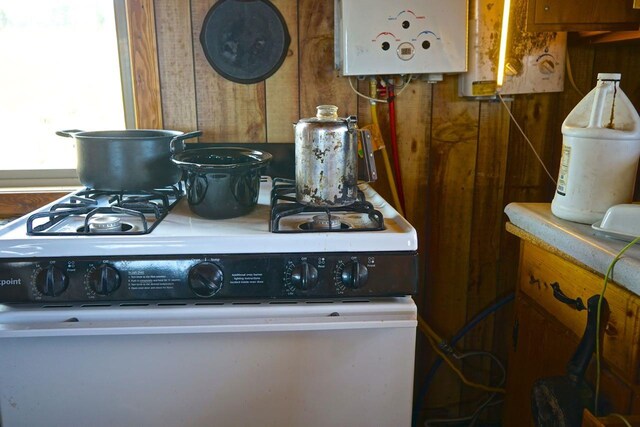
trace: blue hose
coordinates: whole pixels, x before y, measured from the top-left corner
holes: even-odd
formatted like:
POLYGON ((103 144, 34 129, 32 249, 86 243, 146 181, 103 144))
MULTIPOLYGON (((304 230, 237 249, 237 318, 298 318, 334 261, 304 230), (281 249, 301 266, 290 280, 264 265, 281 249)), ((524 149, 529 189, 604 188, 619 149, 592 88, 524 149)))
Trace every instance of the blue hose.
MULTIPOLYGON (((455 334, 448 344, 452 347, 481 321, 508 303, 514 300, 516 294, 512 292, 503 298, 497 301, 477 315, 461 329, 455 334)), ((439 367, 443 361, 441 357, 438 355, 426 376, 422 386, 417 396, 414 408, 412 426, 416 427, 417 425, 419 414, 421 413, 424 401, 429 387, 439 367)))

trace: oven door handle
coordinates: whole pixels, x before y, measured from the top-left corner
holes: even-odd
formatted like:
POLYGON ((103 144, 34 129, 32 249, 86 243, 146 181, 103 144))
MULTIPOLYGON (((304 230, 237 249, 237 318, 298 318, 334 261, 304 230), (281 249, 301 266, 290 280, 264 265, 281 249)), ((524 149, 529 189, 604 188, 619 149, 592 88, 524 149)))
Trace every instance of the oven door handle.
POLYGON ((218 319, 214 321, 198 319, 176 320, 158 320, 146 321, 142 320, 124 321, 83 321, 73 318, 63 322, 27 323, 8 325, 0 324, 0 338, 76 336, 141 335, 181 334, 244 333, 255 332, 348 330, 356 329, 416 328, 417 322, 413 315, 377 315, 347 316, 331 316, 302 318, 296 317, 276 319, 272 318, 246 319, 218 319))

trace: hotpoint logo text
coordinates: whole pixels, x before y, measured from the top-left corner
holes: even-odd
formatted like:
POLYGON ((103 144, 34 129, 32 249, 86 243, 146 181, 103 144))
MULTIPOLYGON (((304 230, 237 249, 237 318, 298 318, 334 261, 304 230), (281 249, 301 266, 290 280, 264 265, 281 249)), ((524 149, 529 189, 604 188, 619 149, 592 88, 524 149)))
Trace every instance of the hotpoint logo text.
POLYGON ((0 279, 0 287, 12 285, 21 285, 21 279, 0 279))

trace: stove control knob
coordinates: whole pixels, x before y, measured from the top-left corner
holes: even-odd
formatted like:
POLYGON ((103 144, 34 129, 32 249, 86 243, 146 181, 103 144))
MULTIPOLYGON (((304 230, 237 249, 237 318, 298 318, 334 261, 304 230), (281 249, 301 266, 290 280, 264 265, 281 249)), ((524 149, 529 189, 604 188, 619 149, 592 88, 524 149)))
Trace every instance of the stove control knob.
POLYGON ((208 262, 203 262, 196 265, 190 270, 188 278, 189 285, 195 294, 202 297, 210 297, 219 292, 223 285, 224 276, 220 267, 214 263, 208 262))
POLYGON ((121 280, 119 272, 113 267, 107 264, 103 264, 89 272, 87 279, 89 285, 92 290, 99 295, 109 295, 119 288, 121 280))
POLYGON ((61 295, 67 288, 69 280, 65 272, 53 265, 50 265, 38 271, 35 277, 35 286, 40 293, 46 296, 53 297, 61 295))
POLYGON ((297 289, 304 290, 308 290, 316 286, 318 282, 318 272, 316 268, 312 264, 303 261, 302 263, 294 267, 291 273, 291 282, 297 289))
POLYGON ((357 261, 350 261, 345 264, 343 268, 340 276, 342 282, 346 287, 354 289, 358 289, 364 286, 368 279, 368 270, 366 266, 361 263, 357 261))

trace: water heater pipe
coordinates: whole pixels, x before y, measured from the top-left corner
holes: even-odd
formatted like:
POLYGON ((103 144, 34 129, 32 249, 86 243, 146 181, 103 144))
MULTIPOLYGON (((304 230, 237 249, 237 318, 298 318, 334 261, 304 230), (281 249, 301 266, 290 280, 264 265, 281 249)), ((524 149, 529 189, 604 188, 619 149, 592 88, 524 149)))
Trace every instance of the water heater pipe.
POLYGON ((396 130, 396 124, 394 84, 388 82, 387 87, 387 91, 389 111, 390 132, 391 136, 391 142, 394 165, 394 169, 396 177, 398 195, 400 200, 400 204, 403 212, 406 212, 405 202, 403 188, 402 177, 399 160, 399 155, 396 130))

